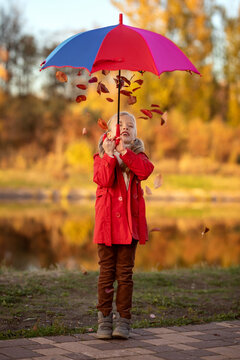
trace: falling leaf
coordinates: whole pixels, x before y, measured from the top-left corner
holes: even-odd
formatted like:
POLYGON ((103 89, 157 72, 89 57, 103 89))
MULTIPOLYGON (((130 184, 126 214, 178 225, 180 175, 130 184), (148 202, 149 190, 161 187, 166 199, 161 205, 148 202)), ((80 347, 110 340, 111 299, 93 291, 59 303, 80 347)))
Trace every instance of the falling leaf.
POLYGON ((83 73, 84 69, 80 69, 77 74, 77 76, 81 76, 83 73))
MULTIPOLYGON (((131 81, 129 80, 124 76, 120 76, 120 80, 121 79, 128 84, 129 87, 131 85, 131 81)), ((119 81, 119 75, 116 76, 119 81)))
POLYGON ((102 129, 107 130, 108 130, 108 127, 106 122, 100 118, 98 120, 98 124, 102 129))
POLYGON ((156 231, 160 231, 162 230, 158 227, 154 227, 156 228, 153 228, 149 231, 152 232, 156 231))
POLYGON ((156 176, 154 180, 154 187, 155 189, 160 187, 161 185, 162 187, 163 178, 162 180, 162 176, 163 175, 160 174, 156 175, 156 176))
POLYGON ((210 229, 206 227, 205 227, 204 231, 201 233, 203 237, 204 235, 205 234, 209 231, 210 231, 210 229))
POLYGON ((131 105, 135 104, 137 101, 136 96, 134 96, 130 95, 128 98, 128 104, 131 105))
POLYGON ((152 112, 150 110, 144 109, 139 110, 145 115, 149 117, 150 118, 152 118, 152 112))
POLYGON ((82 135, 86 135, 87 133, 87 129, 85 128, 83 128, 82 133, 82 135))
POLYGON ((107 101, 111 102, 115 101, 111 98, 106 98, 107 101))
POLYGON ((114 288, 106 288, 105 291, 107 293, 109 293, 114 292, 114 288))
POLYGON ((102 70, 102 74, 106 76, 107 75, 111 72, 108 70, 102 70))
POLYGON ((76 97, 76 102, 79 103, 83 101, 87 101, 85 100, 87 99, 85 95, 80 95, 76 97))
POLYGON ((167 120, 168 116, 167 118, 167 112, 164 112, 162 116, 161 117, 161 125, 165 125, 163 124, 167 122, 167 120))
POLYGON ((135 91, 141 88, 142 87, 137 87, 132 90, 133 91, 135 91))
POLYGON ((147 195, 152 195, 152 193, 151 189, 147 186, 145 186, 145 190, 147 195))
POLYGON ((152 109, 151 111, 162 115, 164 113, 159 109, 152 109))
POLYGON ((56 77, 58 81, 63 82, 67 82, 68 80, 67 76, 64 72, 60 71, 57 71, 56 73, 56 77))
POLYGON ((137 118, 146 119, 150 119, 147 117, 140 116, 140 117, 137 118))
POLYGON ((97 77, 93 77, 87 82, 92 83, 94 83, 98 81, 98 78, 97 77))
POLYGON ((151 107, 161 107, 159 105, 155 104, 151 104, 151 107))
POLYGON ((105 85, 100 81, 98 84, 97 91, 100 95, 102 91, 104 93, 109 93, 109 91, 105 85))
POLYGON ((156 318, 155 314, 150 314, 150 316, 149 314, 150 318, 156 318))
POLYGON ((77 84, 76 87, 80 88, 78 89, 86 90, 87 88, 88 87, 84 84, 77 84))
POLYGON ((129 96, 133 93, 131 91, 123 90, 121 90, 120 93, 126 96, 129 96))
MULTIPOLYGON (((116 78, 112 79, 114 80, 116 84, 116 88, 118 88, 119 86, 119 80, 116 78)), ((123 79, 120 78, 120 90, 124 85, 124 83, 123 79)))
POLYGON ((141 86, 142 85, 144 81, 142 79, 138 79, 138 80, 133 81, 137 83, 141 86))

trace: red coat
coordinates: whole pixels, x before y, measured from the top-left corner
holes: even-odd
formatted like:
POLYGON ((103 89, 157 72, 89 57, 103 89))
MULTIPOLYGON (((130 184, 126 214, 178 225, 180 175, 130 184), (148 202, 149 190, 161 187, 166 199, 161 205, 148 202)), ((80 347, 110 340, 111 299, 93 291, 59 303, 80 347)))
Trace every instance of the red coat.
POLYGON ((96 192, 95 213, 95 223, 93 243, 104 243, 109 246, 113 244, 131 244, 132 238, 138 239, 140 244, 144 244, 148 238, 148 233, 145 212, 145 202, 143 196, 143 191, 141 187, 141 181, 147 179, 152 172, 154 168, 153 164, 149 160, 146 154, 142 152, 137 154, 128 149, 125 155, 119 156, 130 169, 130 177, 129 186, 127 191, 125 183, 120 166, 116 157, 112 158, 105 153, 101 159, 98 153, 93 156, 94 160, 94 170, 93 181, 98 184, 96 192))

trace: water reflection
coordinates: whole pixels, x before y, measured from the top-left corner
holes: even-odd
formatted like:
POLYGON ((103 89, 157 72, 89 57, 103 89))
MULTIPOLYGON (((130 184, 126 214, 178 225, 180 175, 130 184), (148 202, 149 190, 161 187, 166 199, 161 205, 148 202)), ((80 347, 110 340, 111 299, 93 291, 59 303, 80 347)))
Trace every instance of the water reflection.
MULTIPOLYGON (((0 205, 0 264, 23 270, 31 268, 50 268, 59 265, 67 269, 98 270, 97 246, 92 243, 94 223, 94 201, 83 201, 77 204, 63 203, 59 204, 47 203, 43 204, 29 203, 9 203, 0 205)), ((147 215, 149 230, 157 226, 160 231, 150 232, 147 245, 138 245, 135 266, 135 270, 142 270, 146 271, 166 269, 180 267, 192 267, 197 264, 218 265, 224 267, 240 264, 240 220, 239 215, 240 205, 232 204, 215 205, 211 204, 159 204, 147 202, 147 215), (205 227, 211 228, 209 232, 203 236, 201 234, 205 227)))

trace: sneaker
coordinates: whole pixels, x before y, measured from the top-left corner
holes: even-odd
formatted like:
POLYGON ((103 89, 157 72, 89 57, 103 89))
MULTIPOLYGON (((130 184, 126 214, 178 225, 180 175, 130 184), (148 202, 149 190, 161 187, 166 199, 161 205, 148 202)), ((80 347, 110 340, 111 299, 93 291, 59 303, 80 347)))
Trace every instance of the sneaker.
POLYGON ((113 314, 112 312, 107 316, 104 317, 102 312, 100 311, 98 311, 98 323, 97 338, 102 339, 110 339, 112 338, 113 322, 113 314))
POLYGON ((119 316, 117 320, 115 329, 113 331, 112 336, 118 338, 127 339, 129 338, 130 328, 131 319, 123 318, 119 316))

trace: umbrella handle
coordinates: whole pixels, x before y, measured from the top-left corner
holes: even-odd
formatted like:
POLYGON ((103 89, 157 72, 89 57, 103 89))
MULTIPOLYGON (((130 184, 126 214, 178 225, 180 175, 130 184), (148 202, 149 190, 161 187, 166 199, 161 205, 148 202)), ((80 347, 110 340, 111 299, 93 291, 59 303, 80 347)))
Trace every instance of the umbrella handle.
POLYGON ((116 127, 116 145, 118 145, 120 141, 120 126, 117 122, 116 127))

